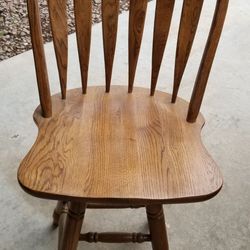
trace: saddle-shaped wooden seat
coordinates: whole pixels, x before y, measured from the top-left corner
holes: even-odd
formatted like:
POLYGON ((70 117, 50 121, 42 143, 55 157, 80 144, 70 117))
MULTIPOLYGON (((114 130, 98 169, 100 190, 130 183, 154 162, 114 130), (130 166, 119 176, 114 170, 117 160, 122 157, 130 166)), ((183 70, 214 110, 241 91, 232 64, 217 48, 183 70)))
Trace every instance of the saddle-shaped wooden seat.
POLYGON ((176 104, 171 103, 171 96, 165 93, 157 91, 154 97, 150 97, 148 89, 138 88, 134 89, 133 95, 127 94, 126 87, 114 86, 109 94, 105 93, 103 87, 90 87, 87 95, 83 95, 80 89, 70 90, 66 100, 62 101, 60 95, 52 96, 52 103, 55 108, 53 118, 42 118, 40 107, 35 111, 34 118, 39 130, 37 140, 30 151, 21 164, 18 174, 19 181, 26 190, 35 196, 56 199, 84 199, 90 202, 96 199, 111 200, 118 203, 123 199, 130 203, 135 202, 139 203, 151 200, 165 202, 181 202, 205 200, 216 194, 221 187, 222 181, 218 168, 203 146, 200 137, 200 132, 205 120, 200 114, 196 123, 186 123, 186 117, 188 103, 179 98, 176 104))
POLYGON ((51 97, 44 51, 38 0, 27 0, 29 19, 40 101, 40 105, 34 113, 34 119, 38 127, 38 136, 33 146, 22 162, 18 172, 18 180, 25 191, 37 197, 59 200, 53 215, 53 225, 60 225, 58 250, 77 250, 78 241, 119 243, 152 241, 153 250, 168 250, 168 243, 162 204, 203 201, 215 196, 222 187, 222 178, 216 165, 202 144, 200 133, 204 123, 200 108, 223 26, 229 0, 217 0, 208 37, 189 103, 177 97, 182 78, 188 61, 203 7, 203 0, 183 0, 176 50, 174 71, 173 90, 171 95, 156 90, 158 77, 165 48, 168 38, 175 0, 157 0, 155 10, 150 89, 134 87, 135 76, 142 39, 147 8, 148 0, 130 0, 128 39, 128 88, 123 86, 111 86, 112 73, 118 25, 119 0, 102 0, 102 25, 105 68, 105 87, 88 87, 88 72, 90 51, 92 16, 92 0, 74 0, 74 7, 77 43, 81 76, 82 89, 67 90, 68 49, 66 0, 48 0, 48 5, 61 89, 61 93, 51 97), (145 207, 149 226, 149 234, 135 233, 89 233, 81 234, 81 228, 86 208, 128 208, 145 207))

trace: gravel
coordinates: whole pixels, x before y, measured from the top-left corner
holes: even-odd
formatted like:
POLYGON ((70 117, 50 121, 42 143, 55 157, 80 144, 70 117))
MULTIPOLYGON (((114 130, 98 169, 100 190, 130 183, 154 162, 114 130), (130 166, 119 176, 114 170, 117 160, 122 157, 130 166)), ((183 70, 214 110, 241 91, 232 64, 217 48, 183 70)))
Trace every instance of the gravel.
MULTIPOLYGON (((26 0, 0 0, 0 61, 4 60, 28 50, 31 49, 27 11, 26 0)), ((49 20, 48 10, 47 5, 47 0, 38 0, 40 5, 41 19, 43 34, 44 41, 47 42, 51 41, 51 30, 49 20)), ((67 0, 68 18, 68 25, 69 33, 73 33, 75 31, 74 20, 73 4, 73 0, 67 0)), ((101 0, 93 0, 93 13, 92 20, 93 24, 96 23, 101 22, 101 13, 100 9, 101 5, 101 0)), ((128 10, 129 6, 129 0, 120 0, 120 12, 128 10)))

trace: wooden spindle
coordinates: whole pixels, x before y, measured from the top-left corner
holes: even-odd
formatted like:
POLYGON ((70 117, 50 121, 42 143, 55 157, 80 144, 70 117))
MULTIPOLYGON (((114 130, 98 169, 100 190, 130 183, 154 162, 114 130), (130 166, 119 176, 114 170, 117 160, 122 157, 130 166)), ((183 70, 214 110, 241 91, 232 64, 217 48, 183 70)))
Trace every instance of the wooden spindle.
POLYGON ((78 245, 79 239, 80 234, 84 216, 85 214, 86 205, 82 203, 78 202, 74 202, 72 201, 68 203, 68 209, 67 213, 66 218, 62 217, 62 219, 66 221, 60 226, 64 227, 61 229, 61 233, 59 246, 58 250, 76 250, 78 245))
POLYGON ((56 56, 60 82, 62 98, 64 99, 66 98, 67 78, 68 51, 68 36, 67 21, 66 0, 48 0, 48 5, 50 17, 51 29, 52 27, 53 40, 55 51, 56 56))
POLYGON ((153 41, 152 62, 151 83, 151 95, 154 95, 159 73, 164 52, 168 36, 172 17, 175 0, 157 0, 156 7, 155 15, 154 32, 153 41))
POLYGON ((113 63, 115 51, 117 34, 118 17, 119 11, 119 0, 102 0, 102 23, 103 35, 104 57, 105 61, 106 83, 106 92, 110 91, 111 78, 112 74, 113 63))
POLYGON ((175 69, 174 78, 174 83, 172 99, 173 104, 176 100, 181 81, 182 79, 191 50, 198 25, 203 4, 203 0, 184 0, 183 6, 180 23, 178 38, 176 53, 175 69))
POLYGON ((189 107, 187 118, 187 122, 195 122, 198 115, 203 98, 207 83, 209 75, 215 55, 221 34, 223 27, 226 15, 229 0, 217 0, 216 7, 210 31, 206 46, 202 59, 194 87, 189 107))
POLYGON ((47 70, 45 55, 44 50, 42 34, 41 27, 41 23, 39 9, 37 0, 27 0, 28 13, 29 19, 31 38, 32 45, 36 71, 37 81, 39 93, 41 107, 42 111, 42 115, 45 117, 51 117, 52 113, 52 108, 48 77, 47 70))
POLYGON ((75 21, 76 25, 76 31, 78 50, 80 66, 81 73, 82 87, 82 91, 85 95, 87 88, 88 73, 89 63, 90 48, 91 38, 92 15, 92 1, 90 0, 74 0, 75 21))
POLYGON ((56 227, 58 226, 61 214, 63 213, 67 213, 68 209, 67 204, 67 202, 62 201, 58 201, 57 204, 56 208, 54 209, 53 216, 53 226, 56 227))
POLYGON ((134 80, 135 76, 136 68, 141 45, 141 43, 144 27, 146 12, 148 0, 130 0, 130 4, 129 23, 129 83, 128 92, 131 93, 133 89, 134 80))
POLYGON ((152 240, 149 234, 135 233, 108 233, 110 232, 104 233, 100 233, 88 232, 90 233, 82 234, 81 233, 79 240, 82 241, 86 241, 90 243, 96 242, 113 243, 141 243, 152 240))
POLYGON ((150 206, 146 206, 146 210, 148 221, 150 234, 151 236, 152 246, 153 250, 160 250, 164 249, 165 250, 169 250, 169 248, 167 236, 167 232, 165 222, 163 207, 162 205, 148 205, 150 206))

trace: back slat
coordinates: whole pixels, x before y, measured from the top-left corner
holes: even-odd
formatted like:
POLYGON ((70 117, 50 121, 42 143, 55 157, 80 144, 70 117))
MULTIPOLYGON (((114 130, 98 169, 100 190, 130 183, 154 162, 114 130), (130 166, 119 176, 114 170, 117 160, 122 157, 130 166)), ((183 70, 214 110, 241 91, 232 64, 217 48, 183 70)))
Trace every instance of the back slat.
POLYGON ((33 48, 33 52, 35 64, 37 80, 38 87, 41 107, 42 111, 42 115, 45 117, 51 117, 52 113, 52 108, 50 92, 49 85, 47 70, 45 57, 41 27, 41 23, 38 4, 37 1, 31 0, 27 0, 28 12, 30 28, 31 39, 33 48))
POLYGON ((103 35, 104 57, 105 61, 106 83, 106 92, 110 91, 111 78, 112 74, 113 63, 115 51, 117 34, 118 17, 119 11, 119 0, 102 0, 102 21, 103 35))
POLYGON ((53 37, 53 40, 55 51, 60 81, 60 82, 62 97, 64 99, 66 98, 67 78, 67 74, 68 52, 68 38, 67 21, 66 0, 49 0, 48 3, 50 18, 51 25, 53 37))
POLYGON ((213 20, 209 35, 206 46, 200 66, 193 91, 190 103, 189 108, 187 119, 188 122, 195 122, 198 115, 206 87, 209 75, 215 55, 216 51, 218 45, 222 30, 226 14, 229 0, 217 0, 217 3, 213 20))
POLYGON ((133 87, 135 75, 137 63, 140 50, 142 37, 143 33, 145 20, 147 5, 148 0, 130 0, 130 4, 129 23, 129 83, 128 92, 131 93, 133 89, 133 87))
POLYGON ((177 97, 179 88, 182 78, 190 53, 196 32, 203 4, 203 0, 184 0, 181 18, 179 31, 178 38, 176 53, 175 69, 174 76, 174 84, 172 98, 172 102, 174 103, 177 97))
POLYGON ((151 83, 151 95, 154 95, 155 90, 158 78, 160 68, 165 48, 169 32, 172 17, 175 0, 157 0, 156 7, 155 17, 154 30, 153 44, 152 61, 151 83))
MULTIPOLYGON (((227 10, 229 0, 217 0, 212 24, 198 73, 190 102, 187 118, 187 122, 194 122, 198 116, 210 72, 221 34, 227 10)), ((172 102, 175 102, 180 84, 190 53, 199 21, 204 0, 184 0, 183 5, 178 37, 176 56, 173 93, 172 102)), ((52 106, 43 43, 41 27, 41 22, 39 13, 38 0, 27 0, 32 43, 33 49, 42 115, 49 118, 52 114, 52 106)), ((58 67, 62 92, 62 98, 66 98, 67 70, 67 59, 68 55, 67 42, 67 25, 66 0, 48 0, 54 44, 58 67)), ((169 32, 174 6, 175 0, 157 0, 155 15, 154 36, 153 41, 151 83, 151 95, 153 95, 156 87, 159 72, 169 32)), ((92 15, 92 0, 74 0, 74 4, 77 41, 81 72, 83 93, 86 93, 87 85, 89 61, 91 37, 92 15)), ((132 92, 143 33, 148 0, 130 0, 129 27, 129 80, 128 93, 132 92)), ((106 91, 109 92, 110 88, 117 33, 118 18, 119 10, 119 0, 102 0, 103 24, 103 37, 106 77, 106 91)))
POLYGON ((89 63, 90 47, 91 37, 92 15, 92 1, 90 0, 74 0, 75 19, 76 27, 76 31, 78 50, 80 65, 81 72, 82 86, 82 90, 85 95, 87 89, 88 71, 89 63))

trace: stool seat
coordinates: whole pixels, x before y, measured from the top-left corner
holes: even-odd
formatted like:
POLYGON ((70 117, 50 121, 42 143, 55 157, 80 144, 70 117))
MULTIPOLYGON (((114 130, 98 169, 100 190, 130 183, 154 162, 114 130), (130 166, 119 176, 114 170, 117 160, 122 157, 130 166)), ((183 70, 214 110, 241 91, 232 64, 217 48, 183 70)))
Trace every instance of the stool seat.
POLYGON ((18 173, 18 179, 22 187, 32 195, 44 198, 62 200, 80 200, 104 202, 110 201, 119 203, 123 202, 148 204, 146 202, 159 201, 166 203, 173 203, 205 200, 214 196, 220 189, 222 185, 222 177, 215 163, 206 150, 201 142, 200 131, 204 124, 204 119, 200 113, 196 123, 189 123, 185 121, 189 103, 179 98, 175 104, 171 104, 171 95, 157 90, 153 97, 149 95, 149 89, 139 88, 134 88, 133 94, 127 94, 127 86, 112 86, 110 93, 105 93, 104 87, 89 87, 87 95, 83 95, 81 89, 75 89, 68 91, 66 100, 62 100, 59 94, 52 96, 53 116, 50 118, 42 118, 40 106, 35 111, 34 118, 39 130, 36 141, 27 155, 21 163, 18 173))

